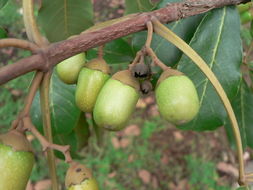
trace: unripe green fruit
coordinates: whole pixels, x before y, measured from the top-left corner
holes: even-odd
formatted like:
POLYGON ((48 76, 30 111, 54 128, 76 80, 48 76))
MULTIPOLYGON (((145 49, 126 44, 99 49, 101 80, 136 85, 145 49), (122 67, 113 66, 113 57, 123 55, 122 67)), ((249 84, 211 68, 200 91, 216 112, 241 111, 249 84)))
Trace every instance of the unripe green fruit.
MULTIPOLYGON (((98 95, 105 82, 109 79, 109 69, 107 70, 101 70, 93 68, 91 68, 83 67, 79 75, 77 85, 75 97, 77 106, 84 112, 92 112, 98 95)), ((98 67, 100 67, 99 63, 102 66, 107 63, 100 59, 96 59, 88 63, 87 66, 93 67, 98 61, 98 67)))
POLYGON ((73 185, 67 190, 96 190, 100 189, 98 187, 97 181, 93 178, 89 179, 87 179, 80 184, 78 185, 73 185))
POLYGON ((58 64, 57 63, 56 70, 59 77, 64 83, 69 84, 75 84, 77 81, 78 76, 81 69, 85 64, 85 53, 81 53, 66 59, 58 64))
POLYGON ((92 175, 91 170, 90 170, 83 165, 75 162, 73 163, 72 163, 67 172, 65 179, 65 185, 68 190, 98 190, 98 185, 95 179, 92 175))
POLYGON ((139 94, 137 88, 139 88, 139 84, 137 80, 130 75, 132 74, 128 71, 122 71, 117 73, 110 79, 106 82, 99 94, 95 105, 93 115, 95 121, 97 125, 106 129, 115 131, 123 128, 126 124, 133 112, 135 108, 137 102, 139 98, 139 94), (123 74, 121 77, 121 72, 123 74), (129 86, 132 84, 134 86, 129 86), (121 81, 118 80, 121 79, 121 81))
POLYGON ((183 124, 188 122, 192 120, 197 114, 199 110, 199 101, 197 92, 194 85, 190 79, 186 76, 182 74, 174 75, 177 71, 173 70, 171 71, 173 72, 172 76, 166 75, 166 73, 161 76, 159 80, 158 85, 155 91, 156 99, 159 111, 164 118, 170 122, 177 125, 183 124))
POLYGON ((0 190, 25 190, 28 181, 31 173, 34 162, 34 154, 30 151, 30 147, 29 143, 25 137, 20 133, 16 131, 12 131, 8 133, 0 136, 0 171, 1 175, 0 180, 0 190))

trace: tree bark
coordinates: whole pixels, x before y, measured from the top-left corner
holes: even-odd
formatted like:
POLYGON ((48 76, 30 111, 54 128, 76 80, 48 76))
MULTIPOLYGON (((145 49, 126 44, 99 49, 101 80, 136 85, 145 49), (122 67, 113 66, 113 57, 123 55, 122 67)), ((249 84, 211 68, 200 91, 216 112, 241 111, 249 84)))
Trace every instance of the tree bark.
POLYGON ((35 70, 46 71, 63 60, 76 54, 101 45, 121 37, 123 37, 146 29, 146 23, 151 20, 152 17, 156 17, 161 23, 167 23, 191 16, 207 12, 213 9, 229 5, 237 5, 237 4, 249 2, 251 0, 190 0, 178 3, 169 3, 166 7, 150 12, 134 14, 126 16, 102 26, 96 26, 70 39, 55 43, 53 43, 47 47, 39 50, 35 55, 22 59, 14 64, 5 66, 0 69, 0 85, 5 83, 15 78, 24 74, 35 70))

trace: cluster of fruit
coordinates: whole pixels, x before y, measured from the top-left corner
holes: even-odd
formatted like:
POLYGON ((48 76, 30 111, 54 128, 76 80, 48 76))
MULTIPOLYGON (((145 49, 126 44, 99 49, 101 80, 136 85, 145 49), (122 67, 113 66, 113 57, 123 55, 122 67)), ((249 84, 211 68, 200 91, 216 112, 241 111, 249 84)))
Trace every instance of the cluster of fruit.
MULTIPOLYGON (((60 79, 67 84, 77 84, 75 97, 76 103, 80 110, 84 112, 92 113, 97 126, 113 131, 121 130, 125 126, 133 112, 140 96, 140 92, 147 93, 152 85, 144 80, 151 77, 151 69, 144 63, 131 64, 128 70, 120 71, 110 76, 110 70, 105 60, 101 58, 97 58, 85 63, 85 53, 80 53, 63 61, 57 65, 57 72, 60 79)), ((164 118, 170 122, 179 125, 188 122, 194 118, 198 112, 199 108, 199 99, 194 85, 190 79, 182 73, 168 67, 161 75, 157 83, 155 91, 156 99, 159 111, 164 118)))
MULTIPOLYGON (((77 84, 75 97, 76 103, 80 110, 84 112, 93 113, 94 120, 99 127, 114 131, 124 128, 134 110, 140 95, 140 91, 147 94, 153 87, 149 81, 151 77, 151 68, 144 63, 131 64, 128 70, 120 71, 111 76, 109 67, 105 61, 101 58, 97 58, 85 63, 85 53, 80 53, 63 61, 57 65, 57 72, 60 79, 67 84, 77 84)), ((167 68, 161 75, 157 83, 155 91, 156 99, 159 111, 163 117, 174 124, 179 125, 188 122, 194 118, 198 112, 199 108, 199 99, 195 88, 191 80, 179 71, 167 68)), ((28 181, 35 160, 30 143, 26 138, 23 132, 16 130, 12 130, 5 134, 0 135, 0 171, 3 171, 0 180, 0 189, 11 190, 24 190, 28 181)), ((98 186, 90 171, 82 165, 72 162, 66 176, 66 186, 69 190, 84 189, 98 190, 98 186)))

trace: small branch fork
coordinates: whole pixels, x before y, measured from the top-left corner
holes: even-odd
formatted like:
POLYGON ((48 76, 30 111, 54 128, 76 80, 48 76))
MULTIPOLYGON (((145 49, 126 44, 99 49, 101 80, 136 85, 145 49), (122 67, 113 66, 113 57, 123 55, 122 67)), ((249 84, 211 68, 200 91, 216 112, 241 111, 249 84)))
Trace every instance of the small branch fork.
POLYGON ((18 130, 22 132, 29 131, 39 140, 43 148, 43 152, 49 149, 52 149, 57 150, 63 153, 65 157, 65 162, 70 163, 72 160, 70 153, 70 147, 69 145, 63 146, 51 143, 47 140, 40 133, 32 123, 30 116, 30 109, 37 90, 41 84, 44 74, 41 72, 37 72, 34 78, 30 87, 29 92, 26 98, 25 102, 25 106, 23 110, 20 113, 17 119, 13 121, 12 125, 12 129, 14 129, 18 130))
POLYGON ((129 66, 130 68, 136 64, 139 63, 144 62, 144 57, 148 55, 149 56, 150 56, 153 62, 164 71, 168 69, 169 67, 164 64, 157 56, 151 47, 151 45, 153 34, 153 25, 151 21, 148 21, 146 25, 148 30, 147 39, 145 44, 140 51, 138 51, 135 58, 131 64, 129 66))

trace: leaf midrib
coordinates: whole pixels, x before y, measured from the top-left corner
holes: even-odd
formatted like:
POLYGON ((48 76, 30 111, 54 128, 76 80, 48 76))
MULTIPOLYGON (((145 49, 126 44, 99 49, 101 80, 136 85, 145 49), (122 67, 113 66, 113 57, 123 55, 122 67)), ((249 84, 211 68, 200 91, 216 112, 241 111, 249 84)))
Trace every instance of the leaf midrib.
MULTIPOLYGON (((211 71, 214 65, 216 56, 218 51, 218 47, 220 43, 221 36, 224 25, 225 16, 226 14, 225 15, 226 11, 226 7, 223 8, 223 13, 221 21, 221 24, 219 28, 219 33, 217 34, 219 34, 217 39, 216 44, 214 48, 213 55, 210 63, 210 67, 211 71)), ((200 99, 200 106, 202 105, 203 101, 207 88, 207 86, 209 81, 206 77, 205 81, 207 82, 205 82, 203 92, 200 99)))

